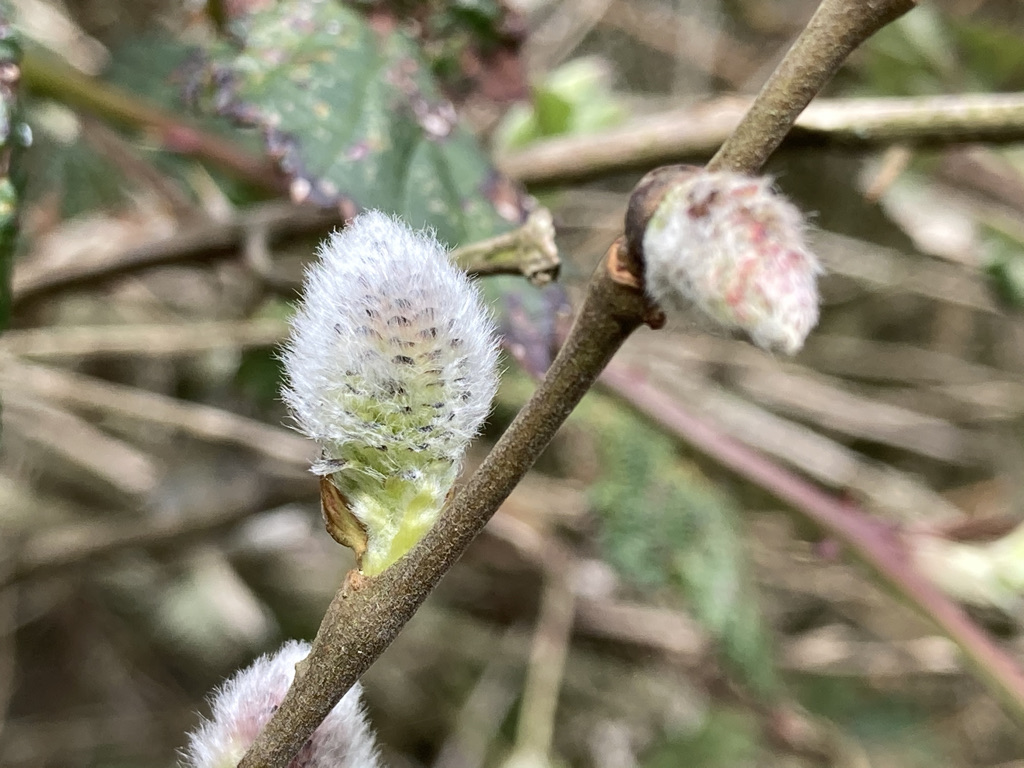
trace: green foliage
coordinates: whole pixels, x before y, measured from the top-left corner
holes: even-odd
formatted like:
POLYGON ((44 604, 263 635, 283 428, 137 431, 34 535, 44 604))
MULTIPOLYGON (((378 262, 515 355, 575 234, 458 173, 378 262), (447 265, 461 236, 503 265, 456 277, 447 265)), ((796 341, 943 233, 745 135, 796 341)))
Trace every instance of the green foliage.
POLYGON ((501 44, 500 29, 505 12, 500 3, 493 0, 457 0, 453 2, 439 2, 425 25, 428 38, 424 52, 430 59, 433 70, 443 82, 452 82, 460 77, 462 70, 461 57, 469 46, 480 45, 486 48, 501 44))
POLYGON ((1019 309, 1024 308, 1024 242, 1019 233, 998 230, 993 227, 984 227, 983 232, 985 247, 984 268, 990 279, 992 286, 1000 298, 1007 306, 1019 309))
POLYGON ((43 101, 29 104, 26 117, 32 127, 34 150, 26 155, 25 163, 26 179, 25 198, 30 204, 38 201, 57 198, 59 212, 65 218, 72 218, 86 212, 121 204, 126 197, 123 180, 118 173, 112 173, 109 161, 80 138, 78 134, 78 118, 66 107, 43 101))
POLYGON ((623 121, 626 115, 624 107, 612 93, 607 70, 600 60, 588 57, 570 61, 551 73, 533 89, 533 104, 519 105, 510 110, 499 130, 499 144, 507 148, 521 147, 540 138, 570 134, 585 134, 599 131, 623 121))
MULTIPOLYGON (((27 118, 34 129, 34 150, 26 156, 26 199, 31 202, 46 199, 49 205, 56 198, 62 217, 70 218, 96 210, 124 207, 131 202, 131 181, 112 163, 109 149, 97 149, 94 143, 83 139, 79 115, 58 101, 51 100, 37 93, 29 106, 27 118)), ((111 60, 103 79, 146 104, 152 104, 173 112, 181 111, 184 73, 195 56, 195 49, 165 32, 155 32, 142 37, 130 37, 111 50, 111 60)), ((158 141, 133 141, 131 149, 187 194, 191 191, 197 160, 166 150, 158 141)), ((228 198, 237 205, 266 196, 236 178, 211 166, 208 171, 228 198)), ((221 118, 211 116, 198 121, 205 131, 222 135, 257 154, 261 148, 257 139, 242 132, 221 118)))
MULTIPOLYGON (((17 78, 0 79, 0 332, 6 326, 9 320, 11 302, 11 277, 18 229, 19 193, 12 171, 14 163, 14 157, 23 144, 27 143, 27 135, 21 121, 16 92, 17 78)), ((5 2, 0 7, 0 72, 17 72, 21 56, 21 42, 11 23, 10 8, 5 2)))
POLYGON ((268 149, 294 183, 297 196, 325 206, 352 203, 361 208, 378 208, 401 215, 411 226, 434 226, 440 239, 452 245, 463 244, 506 230, 522 213, 521 193, 494 171, 472 136, 459 125, 453 107, 441 94, 415 42, 399 28, 380 31, 359 13, 336 3, 298 0, 253 13, 236 24, 240 47, 222 46, 212 52, 202 89, 216 111, 262 130, 268 149))
POLYGON ((884 757, 888 764, 909 768, 962 763, 954 758, 958 740, 956 734, 929 728, 927 709, 913 698, 888 690, 880 692, 861 679, 809 676, 793 679, 793 688, 799 699, 808 709, 840 725, 843 731, 857 739, 872 756, 884 757))
POLYGON ((683 765, 701 766, 701 768, 731 768, 738 765, 754 765, 759 757, 758 740, 758 725, 754 717, 747 713, 722 708, 712 710, 702 728, 689 737, 675 737, 660 744, 644 762, 644 768, 676 768, 683 765))
POLYGON ((857 67, 861 75, 864 90, 873 94, 889 96, 900 95, 914 96, 962 91, 1014 91, 1024 88, 1024 47, 1016 30, 973 20, 969 17, 954 18, 942 13, 934 6, 923 4, 912 13, 905 15, 876 34, 864 45, 865 55, 858 57, 857 67))
POLYGON ((1012 91, 1024 89, 1024 47, 1018 30, 990 24, 977 23, 966 17, 957 21, 950 31, 962 53, 963 69, 981 89, 999 91, 1012 91))
POLYGON ((770 696, 777 684, 775 666, 753 587, 743 575, 744 558, 737 532, 737 511, 693 468, 680 461, 671 439, 646 424, 591 396, 583 416, 597 431, 601 457, 601 475, 592 490, 592 503, 602 522, 601 541, 609 561, 626 578, 641 587, 674 589, 684 594, 695 617, 718 639, 724 661, 757 693, 770 696))
POLYGON ((937 94, 956 86, 951 82, 958 79, 958 65, 955 46, 950 38, 946 21, 931 7, 921 7, 884 28, 864 44, 865 55, 861 57, 859 68, 863 82, 862 91, 886 96, 937 94))

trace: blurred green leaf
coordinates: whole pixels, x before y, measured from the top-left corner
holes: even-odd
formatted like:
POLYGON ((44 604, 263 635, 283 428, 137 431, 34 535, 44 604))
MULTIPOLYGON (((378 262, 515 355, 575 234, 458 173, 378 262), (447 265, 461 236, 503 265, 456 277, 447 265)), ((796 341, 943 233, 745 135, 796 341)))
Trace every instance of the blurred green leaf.
POLYGON ((1000 91, 1015 91, 1024 89, 1024 47, 1021 43, 1019 30, 1005 27, 995 26, 990 23, 974 23, 968 18, 956 19, 950 31, 962 53, 963 70, 980 89, 1000 91))
POLYGON ((128 196, 122 175, 112 171, 109 161, 81 139, 79 119, 70 109, 53 102, 41 100, 32 102, 28 107, 26 117, 32 128, 34 150, 25 157, 26 178, 25 199, 30 204, 37 202, 50 203, 63 218, 72 218, 86 212, 122 204, 128 196))
POLYGON ((889 96, 936 94, 963 89, 962 75, 955 45, 952 39, 947 20, 931 6, 923 5, 880 30, 865 43, 862 55, 856 59, 862 82, 861 93, 889 96))
POLYGON ((990 279, 993 288, 1001 300, 1008 306, 1019 310, 1024 308, 1024 241, 1013 233, 985 225, 982 230, 985 257, 984 268, 990 279))
POLYGON ((743 573, 743 554, 737 531, 737 512, 696 470, 681 461, 670 438, 614 406, 590 396, 583 415, 589 425, 597 430, 603 471, 590 496, 595 510, 602 520, 601 541, 609 561, 624 577, 642 587, 671 588, 684 594, 695 617, 717 638, 725 662, 757 693, 769 696, 777 686, 776 669, 753 587, 743 573))
POLYGON ((754 765, 759 757, 758 738, 758 726, 754 717, 748 713, 722 708, 714 708, 702 728, 692 736, 671 738, 658 745, 643 764, 644 768, 676 768, 683 765, 700 766, 704 768, 730 768, 741 765, 754 765))
POLYGON ((533 89, 533 99, 530 105, 519 105, 510 110, 498 131, 498 144, 505 149, 518 148, 544 137, 593 133, 621 122, 626 118, 625 108, 612 91, 610 74, 606 65, 599 58, 585 57, 570 61, 551 73, 533 89))
POLYGON ((352 203, 361 208, 378 208, 399 214, 414 227, 432 226, 449 245, 465 244, 505 230, 522 216, 523 201, 520 191, 492 168, 473 137, 459 125, 454 108, 440 93, 416 44, 400 29, 379 29, 357 12, 336 3, 298 0, 253 13, 235 25, 242 45, 213 51, 202 89, 216 111, 262 130, 268 150, 291 179, 296 196, 324 206, 352 203))

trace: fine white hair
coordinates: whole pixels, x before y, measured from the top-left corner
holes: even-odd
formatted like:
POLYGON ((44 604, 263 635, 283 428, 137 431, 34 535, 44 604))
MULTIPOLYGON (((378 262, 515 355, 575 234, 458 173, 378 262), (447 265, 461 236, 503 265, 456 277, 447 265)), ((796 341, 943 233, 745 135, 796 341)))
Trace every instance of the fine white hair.
POLYGON ((668 191, 645 229, 643 244, 647 294, 665 309, 695 307, 725 328, 742 330, 761 348, 795 354, 820 317, 817 279, 822 267, 805 243, 803 215, 794 205, 772 189, 771 179, 728 172, 697 172, 668 191))
MULTIPOLYGON (((211 719, 205 721, 190 735, 183 762, 185 768, 234 768, 281 703, 294 677, 296 664, 308 655, 310 647, 307 643, 292 640, 285 643, 276 653, 263 655, 223 684, 213 695, 211 719)), ((337 704, 292 761, 289 768, 379 768, 380 762, 373 732, 368 723, 361 701, 361 689, 357 683, 337 704)))
POLYGON ((452 261, 431 231, 416 232, 397 219, 377 210, 357 216, 343 231, 333 233, 320 247, 317 261, 307 270, 306 285, 283 356, 288 382, 282 394, 302 432, 322 445, 325 460, 313 470, 328 475, 336 468, 329 461, 342 459, 347 443, 400 450, 389 458, 397 471, 407 462, 408 450, 428 453, 430 458, 459 463, 467 445, 486 418, 497 387, 497 348, 494 324, 476 287, 452 261))

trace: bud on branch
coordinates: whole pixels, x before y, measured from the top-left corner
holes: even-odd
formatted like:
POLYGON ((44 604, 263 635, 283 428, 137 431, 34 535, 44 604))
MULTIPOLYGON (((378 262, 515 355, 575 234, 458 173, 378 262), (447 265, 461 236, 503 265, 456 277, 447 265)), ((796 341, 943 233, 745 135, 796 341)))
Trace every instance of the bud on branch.
POLYGON ((743 331, 761 348, 795 354, 818 319, 817 275, 822 271, 817 259, 805 244, 803 216, 794 205, 773 191, 770 180, 729 172, 709 172, 694 168, 674 167, 660 170, 641 182, 642 193, 636 197, 640 210, 631 211, 631 238, 644 258, 646 293, 664 309, 695 307, 724 328, 743 331))

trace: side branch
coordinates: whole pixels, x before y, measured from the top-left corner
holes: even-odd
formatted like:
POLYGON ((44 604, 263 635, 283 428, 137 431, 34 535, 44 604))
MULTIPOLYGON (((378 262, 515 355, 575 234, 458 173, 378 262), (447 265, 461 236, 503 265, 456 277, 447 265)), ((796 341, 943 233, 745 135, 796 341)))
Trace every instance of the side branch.
MULTIPOLYGON (((867 150, 899 144, 929 147, 973 142, 1008 143, 1024 141, 1024 96, 1018 93, 968 93, 938 96, 816 99, 801 113, 781 146, 787 148, 836 146, 867 150)), ((715 100, 645 116, 599 133, 558 137, 542 140, 498 158, 502 171, 528 185, 549 185, 580 181, 619 171, 650 168, 660 164, 696 160, 711 156, 736 128, 753 99, 725 96, 715 100)))
POLYGON ((366 578, 352 572, 329 606, 308 658, 297 666, 295 681, 275 715, 240 763, 238 768, 283 768, 354 682, 389 645, 448 570, 455 563, 528 470, 625 339, 643 322, 657 323, 658 319, 636 284, 637 265, 621 263, 627 256, 623 241, 616 242, 591 280, 586 299, 567 339, 543 382, 463 489, 458 493, 439 521, 411 553, 375 578, 366 578))

